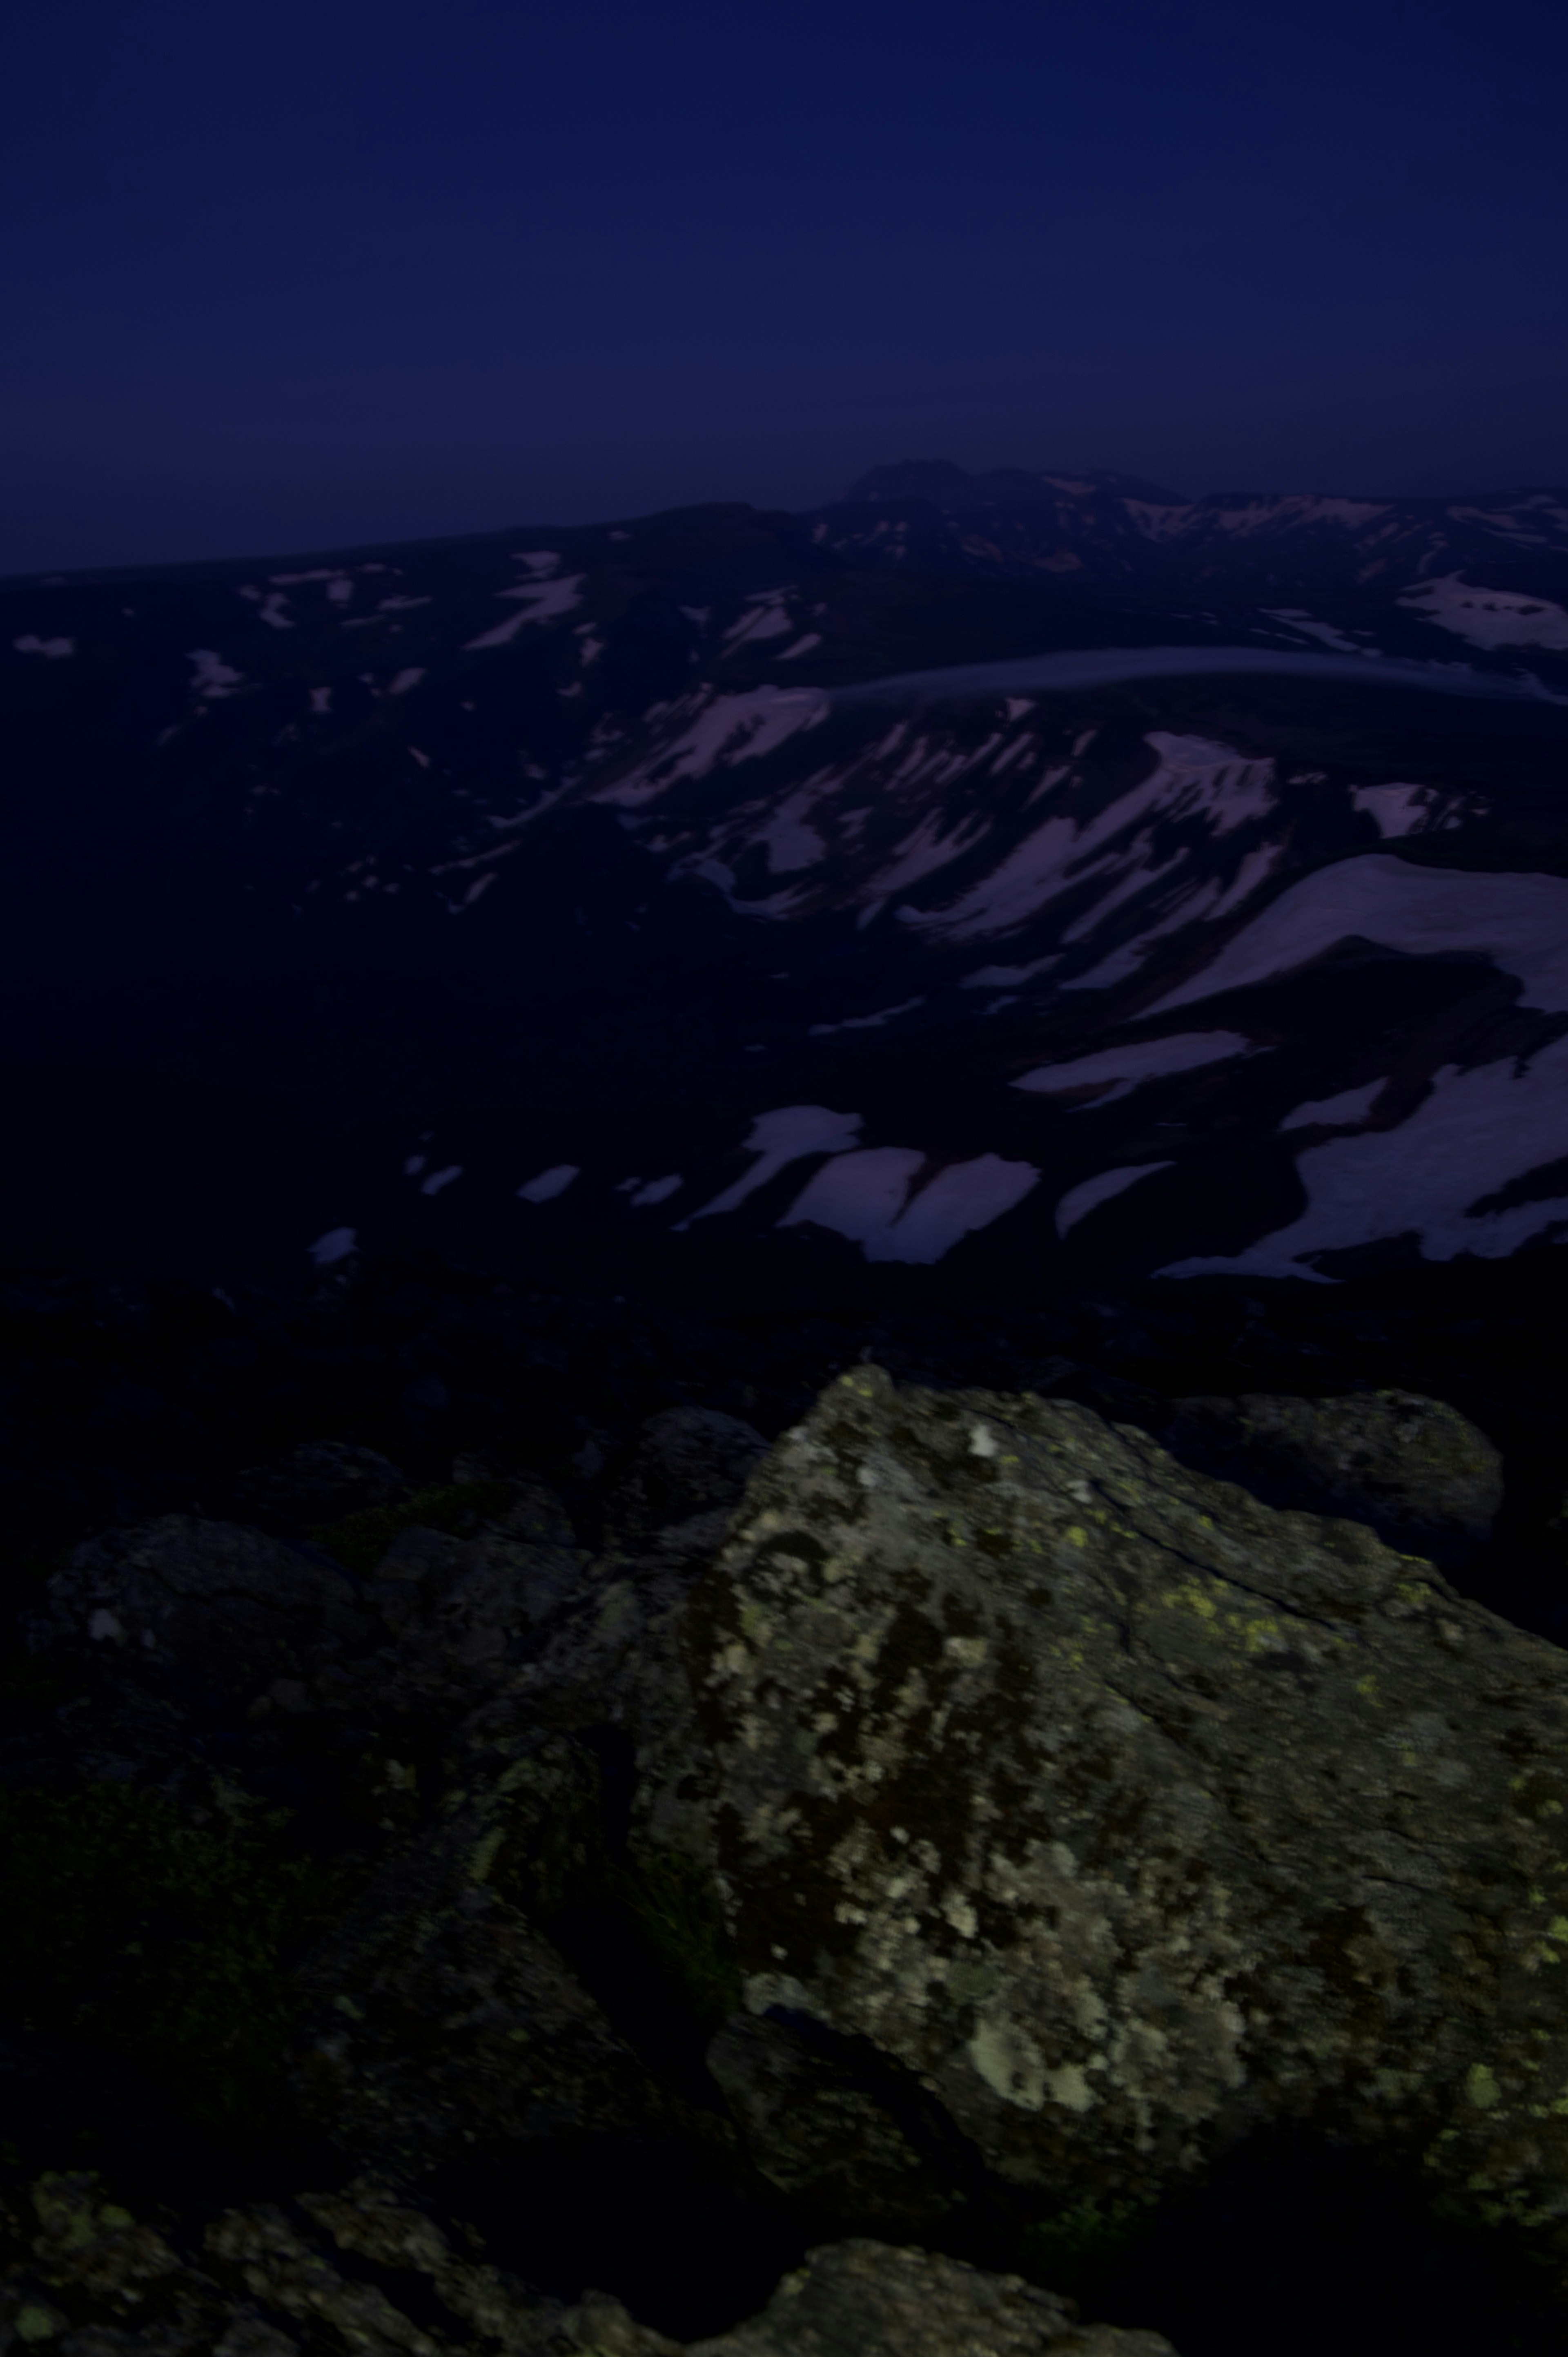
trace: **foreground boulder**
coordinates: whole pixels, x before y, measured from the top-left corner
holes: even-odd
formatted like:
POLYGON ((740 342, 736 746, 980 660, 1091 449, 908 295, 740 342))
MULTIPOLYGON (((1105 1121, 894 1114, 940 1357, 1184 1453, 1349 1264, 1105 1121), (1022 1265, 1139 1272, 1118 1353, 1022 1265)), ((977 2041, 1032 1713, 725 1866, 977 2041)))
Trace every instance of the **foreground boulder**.
MULTIPOLYGON (((1392 2150, 1472 2215, 1516 2223, 1568 2256, 1568 1663, 1354 1523, 1280 1511, 1177 1463, 1144 1434, 1065 1402, 901 1390, 869 1366, 839 1380, 753 1478, 727 1546, 682 1609, 687 1706, 651 1708, 636 1840, 704 1862, 718 1880, 744 1979, 744 2012, 722 2032, 713 2059, 762 2171, 833 2201, 863 2138, 865 2176, 886 2186, 916 2105, 935 2106, 986 2179, 1036 2208, 1154 2199, 1265 2120, 1286 2115, 1392 2150), (866 2097, 855 2127, 841 2078, 858 2068, 866 2097), (742 2031, 750 2019, 773 2040, 759 2057, 742 2031), (792 2104, 780 2084, 802 2048, 792 2104)), ((917 2135, 907 2179, 914 2206, 928 2204, 935 2144, 917 2135)))

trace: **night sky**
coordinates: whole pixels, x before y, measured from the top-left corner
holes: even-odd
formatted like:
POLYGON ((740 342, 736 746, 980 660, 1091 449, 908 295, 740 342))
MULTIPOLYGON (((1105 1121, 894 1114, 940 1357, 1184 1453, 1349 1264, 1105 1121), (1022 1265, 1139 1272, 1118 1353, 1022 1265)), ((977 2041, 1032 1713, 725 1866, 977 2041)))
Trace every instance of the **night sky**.
POLYGON ((710 498, 807 507, 877 462, 940 455, 970 466, 1115 467, 1190 491, 1249 488, 1433 492, 1568 481, 1568 20, 1558 0, 1193 4, 1108 0, 1070 7, 1002 0, 752 1, 280 0, 244 9, 184 0, 48 0, 9 22, 0 157, 5 190, 0 572, 270 551, 535 522, 588 521, 710 498))

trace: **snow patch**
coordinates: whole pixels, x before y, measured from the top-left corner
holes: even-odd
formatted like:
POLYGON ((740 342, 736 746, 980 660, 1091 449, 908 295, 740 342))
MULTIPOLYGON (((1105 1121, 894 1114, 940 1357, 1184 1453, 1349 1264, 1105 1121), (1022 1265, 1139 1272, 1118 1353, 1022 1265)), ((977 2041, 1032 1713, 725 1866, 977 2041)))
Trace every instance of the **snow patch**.
POLYGON ((717 767, 765 756, 799 731, 815 726, 828 716, 827 698, 811 690, 788 690, 765 686, 737 694, 720 695, 692 716, 664 748, 625 779, 595 793, 593 800, 628 807, 659 795, 678 779, 703 777, 717 767))
POLYGON ((995 964, 981 968, 961 978, 960 988, 1001 987, 1023 983, 1061 963, 1059 953, 1052 952, 1025 963, 1014 965, 995 964))
POLYGON ((520 612, 466 643, 463 651, 480 651, 509 644, 526 626, 553 620, 575 608, 580 601, 584 576, 578 576, 553 580, 537 580, 496 593, 500 597, 523 601, 520 612))
POLYGON ((517 1193, 520 1199, 534 1204, 541 1204, 554 1199, 564 1193, 580 1174, 581 1167, 563 1164, 550 1167, 519 1188, 517 1193))
POLYGON ((898 1005, 871 1015, 843 1019, 837 1022, 819 1023, 809 1027, 808 1037, 821 1037, 848 1030, 880 1028, 895 1017, 917 1008, 925 1003, 923 996, 918 996, 898 1005))
POLYGON ((1146 1177, 1175 1166, 1168 1160, 1139 1165, 1124 1166, 1106 1170, 1069 1189, 1057 1203, 1054 1222, 1058 1236, 1065 1236, 1069 1230, 1097 1206, 1122 1193, 1146 1177))
POLYGON ((654 1206, 667 1200, 680 1189, 683 1182, 682 1175, 676 1173, 636 1187, 636 1191, 631 1194, 631 1204, 633 1208, 654 1206))
POLYGON ((1151 1015, 1275 978, 1347 940, 1360 939, 1411 955, 1482 954, 1523 982, 1526 1004, 1551 1011, 1568 1010, 1568 879, 1536 874, 1478 874, 1423 868, 1384 853, 1369 853, 1320 870, 1290 888, 1230 942, 1209 966, 1147 1009, 1151 1015))
POLYGON ((862 1117, 816 1105, 797 1105, 776 1109, 757 1116, 744 1147, 757 1157, 747 1173, 679 1224, 676 1232, 683 1232, 694 1220, 734 1210, 791 1161, 814 1153, 843 1154, 857 1144, 862 1117))
POLYGON ((1561 1195, 1493 1211, 1476 1208, 1516 1179, 1568 1156, 1568 1039, 1544 1049, 1521 1070, 1511 1056, 1466 1071, 1448 1064, 1434 1073, 1432 1093, 1406 1121, 1391 1130, 1331 1140, 1300 1154, 1296 1167, 1309 1199, 1301 1217, 1235 1255, 1199 1256, 1172 1264, 1159 1273, 1173 1276, 1244 1273, 1334 1283, 1311 1263, 1325 1253, 1412 1235, 1426 1260, 1449 1261, 1463 1254, 1488 1259, 1505 1257, 1568 1216, 1568 1198, 1561 1195))
POLYGON ((231 694, 243 681, 243 674, 227 664, 214 650, 200 649, 188 651, 188 658, 196 669, 192 684, 193 693, 209 700, 218 700, 231 694))
POLYGON ((330 1266, 351 1255, 358 1249, 357 1230, 351 1227, 342 1226, 328 1231, 306 1248, 317 1267, 330 1266))
POLYGON ((1413 833, 1430 822, 1435 796, 1433 788, 1403 782, 1369 786, 1353 786, 1349 796, 1357 811, 1372 816, 1384 839, 1393 839, 1413 833))
POLYGON ((1568 651, 1568 610, 1545 599, 1472 585, 1455 574, 1432 581, 1401 597, 1398 603, 1478 647, 1530 646, 1568 651))
POLYGON ((44 640, 34 634, 24 634, 12 641, 15 651, 39 655, 47 659, 57 660, 71 656, 75 651, 75 640, 67 637, 59 637, 44 640))
POLYGON ((419 1192, 428 1197, 434 1197, 463 1175, 464 1166, 451 1165, 433 1173, 423 1180, 419 1192))
POLYGON ((1186 1071, 1260 1050, 1249 1038, 1233 1032, 1219 1030, 1180 1034, 1133 1043, 1036 1068, 1010 1083, 1015 1089, 1044 1094, 1062 1094, 1090 1086, 1095 1088, 1094 1106, 1108 1105, 1126 1096, 1148 1080, 1186 1071))
POLYGON ((1364 1120, 1386 1087, 1386 1080, 1382 1076, 1367 1084, 1353 1087, 1324 1100, 1305 1101, 1283 1117, 1278 1126, 1283 1131, 1306 1126, 1358 1124, 1364 1120))
POLYGON ((400 671, 389 683, 387 693, 392 695, 399 695, 408 692, 419 683, 426 674, 424 667, 411 667, 400 671))
POLYGON ((812 1178, 778 1224, 781 1227, 811 1222, 860 1243, 868 1261, 930 1265, 940 1259, 965 1235, 991 1224, 1026 1197, 1039 1181, 1036 1166, 988 1154, 945 1168, 911 1197, 911 1184, 928 1158, 919 1150, 889 1147, 854 1151, 823 1166, 812 1178))

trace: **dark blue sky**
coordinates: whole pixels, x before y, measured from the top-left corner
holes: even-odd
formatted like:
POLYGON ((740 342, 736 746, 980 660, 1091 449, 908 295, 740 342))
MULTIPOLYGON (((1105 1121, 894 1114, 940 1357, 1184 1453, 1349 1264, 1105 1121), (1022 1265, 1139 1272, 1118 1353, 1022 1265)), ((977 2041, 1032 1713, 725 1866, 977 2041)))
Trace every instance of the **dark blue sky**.
POLYGON ((881 460, 1123 468, 1189 490, 1290 487, 1419 491, 1568 480, 1568 24, 1560 2, 1088 0, 1074 8, 1004 0, 666 1, 278 0, 242 9, 186 0, 48 0, 11 21, 0 124, 5 223, 0 571, 295 548, 338 541, 597 518, 713 497, 804 507, 881 460))

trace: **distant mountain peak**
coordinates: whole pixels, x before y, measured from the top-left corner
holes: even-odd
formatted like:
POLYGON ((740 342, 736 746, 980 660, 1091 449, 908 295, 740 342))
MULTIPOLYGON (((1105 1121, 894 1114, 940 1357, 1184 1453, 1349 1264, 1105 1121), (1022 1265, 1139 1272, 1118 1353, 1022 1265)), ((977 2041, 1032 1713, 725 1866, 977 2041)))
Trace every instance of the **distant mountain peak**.
POLYGON ((950 461, 940 459, 912 459, 871 468, 843 493, 843 503, 924 499, 953 513, 972 512, 997 504, 1054 504, 1061 494, 1106 496, 1174 506, 1187 504, 1182 495, 1137 478, 1101 468, 1071 468, 1045 471, 1002 468, 975 475, 950 461))

